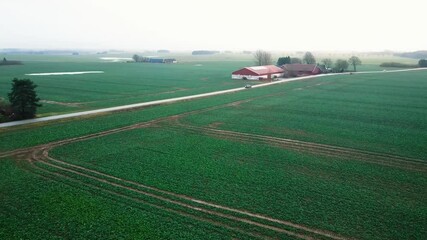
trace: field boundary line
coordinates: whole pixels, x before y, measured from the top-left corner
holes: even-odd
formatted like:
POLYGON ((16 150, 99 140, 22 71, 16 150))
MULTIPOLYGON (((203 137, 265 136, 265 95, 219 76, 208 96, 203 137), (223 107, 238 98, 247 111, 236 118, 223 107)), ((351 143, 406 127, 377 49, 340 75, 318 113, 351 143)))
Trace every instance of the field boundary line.
POLYGON ((11 156, 15 156, 26 153, 31 152, 40 148, 43 148, 51 146, 58 146, 75 142, 87 140, 93 138, 100 137, 121 132, 126 131, 147 127, 161 122, 186 116, 224 108, 237 105, 242 103, 246 103, 258 99, 283 94, 281 93, 277 93, 261 96, 235 101, 223 104, 199 109, 177 114, 137 123, 107 130, 86 135, 55 141, 48 143, 38 145, 31 147, 26 147, 0 153, 0 158, 11 156))
MULTIPOLYGON (((182 101, 195 99, 202 98, 236 92, 247 90, 243 87, 224 90, 205 93, 186 96, 152 101, 133 104, 112 107, 66 114, 52 116, 18 121, 3 123, 0 124, 0 128, 4 128, 16 126, 25 125, 42 122, 52 121, 62 119, 71 118, 90 115, 102 113, 107 113, 150 106, 160 105, 172 103, 182 101)), ((300 77, 281 79, 273 82, 265 83, 252 86, 252 88, 257 88, 294 81, 316 78, 331 76, 341 75, 356 74, 369 74, 390 73, 399 72, 416 71, 427 70, 427 68, 418 68, 414 69, 393 70, 383 71, 373 71, 342 73, 333 73, 317 75, 313 75, 300 77)))
MULTIPOLYGON (((10 127, 30 124, 50 121, 77 117, 90 115, 102 113, 107 113, 139 108, 160 105, 201 98, 231 93, 247 90, 248 89, 242 87, 230 89, 199 94, 198 94, 181 97, 159 100, 126 105, 119 106, 86 111, 67 114, 24 120, 2 123, 0 124, 0 128, 5 128, 10 127)), ((301 80, 326 76, 331 76, 331 74, 326 75, 315 75, 296 78, 292 78, 280 80, 273 82, 255 85, 253 88, 259 87, 263 87, 275 84, 278 84, 292 81, 301 80)))
MULTIPOLYGON (((182 128, 199 132, 203 134, 208 134, 225 136, 240 140, 261 141, 261 143, 266 143, 272 145, 285 146, 292 149, 304 150, 310 152, 321 153, 325 155, 332 155, 338 157, 350 157, 359 159, 367 162, 394 167, 404 168, 404 169, 427 172, 427 161, 423 161, 423 160, 388 154, 367 151, 356 149, 323 144, 303 141, 291 139, 246 133, 202 127, 193 126, 177 122, 176 125, 182 128)), ((168 127, 173 128, 173 125, 168 127)))

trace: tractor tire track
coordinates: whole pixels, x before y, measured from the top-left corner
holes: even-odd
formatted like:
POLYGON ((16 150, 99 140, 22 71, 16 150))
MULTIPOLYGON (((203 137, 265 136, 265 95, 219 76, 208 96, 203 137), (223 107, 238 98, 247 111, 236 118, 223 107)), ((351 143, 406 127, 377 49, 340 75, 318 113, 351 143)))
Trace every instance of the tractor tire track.
POLYGON ((427 172, 427 161, 392 155, 372 152, 349 148, 335 146, 302 141, 254 134, 237 132, 225 130, 221 130, 212 128, 200 127, 192 126, 180 123, 175 121, 176 126, 172 125, 166 127, 182 130, 184 129, 194 133, 200 133, 216 137, 217 137, 246 142, 267 144, 284 148, 329 156, 337 157, 341 157, 349 159, 354 159, 385 166, 392 167, 415 171, 427 172))
POLYGON ((148 189, 154 191, 167 195, 186 200, 190 202, 198 203, 198 204, 220 209, 244 215, 251 217, 273 222, 305 231, 310 232, 321 235, 326 235, 329 237, 336 239, 344 239, 342 238, 336 238, 335 233, 314 229, 301 225, 296 224, 291 222, 272 218, 267 216, 253 213, 243 210, 239 210, 205 201, 196 199, 183 194, 179 194, 163 190, 153 187, 120 178, 103 173, 86 168, 55 159, 48 156, 48 151, 45 150, 43 154, 46 158, 57 163, 79 169, 112 179, 142 188, 148 189))
POLYGON ((32 147, 18 149, 1 153, 0 154, 0 158, 11 156, 24 155, 32 152, 37 150, 41 148, 45 148, 53 146, 59 146, 75 142, 82 141, 90 139, 109 135, 121 132, 147 127, 161 122, 175 119, 193 114, 196 114, 214 110, 228 107, 243 103, 249 102, 257 98, 250 98, 252 99, 241 100, 221 105, 206 108, 192 111, 174 115, 160 118, 149 121, 134 124, 127 126, 117 128, 95 133, 77 137, 61 140, 53 142, 32 147))
MULTIPOLYGON (((211 219, 198 216, 188 213, 167 207, 154 204, 135 197, 131 197, 119 192, 114 191, 99 187, 93 184, 87 183, 60 173, 50 171, 46 169, 42 168, 31 162, 30 164, 32 169, 26 169, 39 177, 49 180, 63 183, 71 187, 76 188, 76 186, 66 183, 63 179, 76 183, 76 184, 85 186, 90 189, 94 189, 110 195, 129 200, 135 203, 140 203, 157 209, 193 219, 199 221, 222 227, 226 229, 234 231, 242 234, 261 239, 274 239, 268 236, 259 233, 251 232, 247 231, 237 227, 233 227, 223 223, 211 219), (57 177, 47 176, 36 171, 36 170, 52 175, 57 177)), ((102 196, 121 204, 127 204, 111 197, 102 196)), ((78 189, 92 193, 94 193, 86 189, 80 188, 82 187, 77 187, 78 189)), ((138 209, 145 210, 143 208, 136 206, 138 209)))
POLYGON ((302 231, 322 237, 326 237, 332 239, 342 240, 347 239, 332 232, 310 228, 305 226, 282 220, 272 218, 262 215, 251 213, 247 211, 235 209, 204 201, 192 198, 188 196, 162 190, 116 177, 79 166, 48 157, 48 149, 43 149, 45 150, 35 152, 32 157, 33 160, 52 167, 65 171, 106 184, 134 192, 176 205, 204 213, 251 225, 302 239, 313 239, 313 237, 290 231, 289 230, 261 223, 248 219, 204 208, 200 206, 195 206, 181 202, 184 200, 202 205, 227 211, 270 222, 275 223, 302 231), (138 187, 148 189, 157 193, 151 193, 140 190, 134 187, 130 187, 126 185, 116 183, 81 172, 84 171, 89 172, 138 187), (175 200, 160 195, 159 194, 169 195, 181 200, 175 200), (83 171, 77 171, 70 168, 73 167, 83 171), (57 164, 48 163, 47 161, 57 162, 57 164), (59 163, 69 167, 58 166, 59 163))

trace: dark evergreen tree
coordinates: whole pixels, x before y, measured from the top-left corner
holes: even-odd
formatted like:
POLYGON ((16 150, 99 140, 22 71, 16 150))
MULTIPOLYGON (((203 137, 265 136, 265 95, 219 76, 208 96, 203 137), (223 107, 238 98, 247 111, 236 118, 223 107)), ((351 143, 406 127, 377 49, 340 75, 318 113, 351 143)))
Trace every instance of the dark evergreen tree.
POLYGON ((29 79, 19 79, 15 78, 12 82, 12 90, 8 95, 9 101, 11 105, 13 113, 12 120, 16 120, 34 118, 36 113, 37 108, 42 105, 38 103, 40 99, 37 96, 35 89, 37 86, 29 79))
POLYGON ((280 57, 277 61, 277 66, 281 66, 285 64, 290 64, 291 62, 291 60, 290 56, 286 56, 288 57, 280 57))

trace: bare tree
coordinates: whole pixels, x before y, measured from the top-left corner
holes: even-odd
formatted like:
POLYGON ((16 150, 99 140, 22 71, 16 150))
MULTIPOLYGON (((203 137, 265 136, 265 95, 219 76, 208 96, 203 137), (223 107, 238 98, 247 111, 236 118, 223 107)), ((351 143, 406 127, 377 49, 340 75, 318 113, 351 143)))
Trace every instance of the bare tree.
POLYGON ((301 64, 302 62, 303 61, 299 58, 293 57, 295 58, 291 58, 291 64, 301 64))
POLYGON ((361 61, 357 56, 351 56, 353 57, 349 58, 348 63, 353 66, 354 70, 355 73, 356 71, 356 65, 361 65, 362 62, 361 61))
POLYGON ((315 64, 316 62, 314 55, 310 52, 306 52, 303 58, 303 62, 307 64, 315 64))
POLYGON ((334 71, 337 72, 343 72, 347 70, 349 65, 348 61, 341 59, 337 59, 335 63, 334 71))
POLYGON ((264 65, 268 65, 272 64, 272 57, 271 53, 270 53, 266 51, 261 50, 257 50, 254 54, 255 61, 255 65, 260 66, 264 65))
POLYGON ((324 64, 326 68, 331 68, 333 64, 333 63, 332 59, 328 58, 323 59, 321 60, 322 64, 324 64))

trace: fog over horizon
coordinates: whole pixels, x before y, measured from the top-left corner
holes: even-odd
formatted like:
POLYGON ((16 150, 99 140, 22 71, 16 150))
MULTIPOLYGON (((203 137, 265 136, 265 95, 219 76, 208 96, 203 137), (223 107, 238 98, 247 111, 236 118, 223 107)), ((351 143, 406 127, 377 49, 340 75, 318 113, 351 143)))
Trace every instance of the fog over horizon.
POLYGON ((421 0, 396 1, 398 2, 364 0, 349 2, 334 0, 317 1, 307 0, 302 2, 277 0, 251 1, 236 0, 230 1, 219 0, 210 2, 191 0, 140 1, 132 0, 113 1, 107 0, 64 0, 60 1, 48 0, 1 0, 0 5, 0 49, 14 48, 23 49, 106 49, 133 50, 148 50, 167 49, 175 51, 189 51, 197 49, 236 51, 262 49, 273 51, 395 51, 411 51, 427 49, 427 31, 425 31, 425 3, 421 0))

